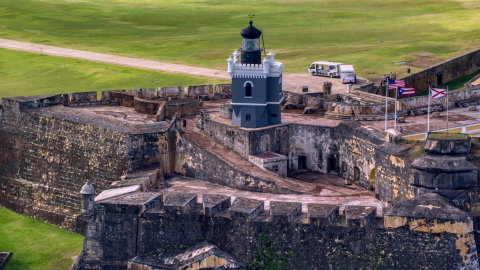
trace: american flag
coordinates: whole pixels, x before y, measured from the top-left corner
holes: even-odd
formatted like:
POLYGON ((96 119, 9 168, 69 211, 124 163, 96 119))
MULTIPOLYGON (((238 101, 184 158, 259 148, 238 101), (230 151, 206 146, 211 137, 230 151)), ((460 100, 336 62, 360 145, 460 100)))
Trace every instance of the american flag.
POLYGON ((398 85, 398 89, 399 88, 405 87, 405 81, 403 80, 388 80, 389 85, 389 89, 391 90, 395 90, 397 87, 398 85))

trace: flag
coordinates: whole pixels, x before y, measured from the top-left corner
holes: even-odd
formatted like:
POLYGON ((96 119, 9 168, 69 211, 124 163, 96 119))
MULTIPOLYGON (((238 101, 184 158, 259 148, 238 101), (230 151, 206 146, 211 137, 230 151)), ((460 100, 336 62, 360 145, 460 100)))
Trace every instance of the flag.
POLYGON ((415 93, 415 89, 413 88, 408 88, 402 87, 404 88, 398 88, 398 94, 399 96, 403 96, 414 95, 415 93))
POLYGON ((445 96, 447 94, 447 90, 445 89, 431 88, 431 97, 434 98, 439 98, 445 96))
POLYGON ((389 89, 391 90, 395 90, 397 87, 398 85, 398 88, 402 88, 405 87, 405 81, 403 80, 388 80, 389 85, 389 89))

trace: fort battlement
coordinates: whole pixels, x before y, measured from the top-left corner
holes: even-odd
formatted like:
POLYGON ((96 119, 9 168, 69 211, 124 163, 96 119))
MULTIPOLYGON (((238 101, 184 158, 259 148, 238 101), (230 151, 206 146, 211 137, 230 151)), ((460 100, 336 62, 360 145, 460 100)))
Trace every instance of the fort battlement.
MULTIPOLYGON (((478 264, 473 234, 472 217, 451 205, 440 196, 435 194, 424 195, 415 201, 394 206, 384 218, 375 218, 375 206, 346 206, 342 212, 336 204, 307 204, 303 212, 301 202, 270 202, 267 210, 263 201, 246 198, 207 194, 200 199, 194 194, 133 193, 104 200, 97 202, 94 215, 89 218, 89 233, 86 237, 83 254, 77 262, 79 269, 99 269, 107 267, 171 267, 175 269, 188 266, 190 262, 181 256, 192 247, 206 243, 228 253, 230 262, 242 268, 251 267, 261 268, 269 264, 280 265, 286 269, 306 269, 313 265, 323 268, 340 269, 363 267, 368 268, 402 268, 422 267, 430 269, 469 269, 478 264), (449 213, 443 217, 438 211, 449 213)), ((195 254, 202 261, 201 252, 195 254)))

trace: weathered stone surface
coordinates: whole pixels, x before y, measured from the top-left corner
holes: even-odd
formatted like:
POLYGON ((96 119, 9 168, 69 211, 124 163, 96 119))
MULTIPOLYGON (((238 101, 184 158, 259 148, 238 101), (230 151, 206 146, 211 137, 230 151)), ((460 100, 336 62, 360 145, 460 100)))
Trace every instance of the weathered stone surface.
POLYGON ((270 213, 273 222, 280 222, 287 223, 292 221, 298 216, 301 214, 302 207, 302 203, 292 202, 283 202, 271 201, 270 204, 270 213))
POLYGON ((215 215, 215 214, 226 210, 230 207, 231 203, 231 199, 229 196, 213 194, 204 194, 203 197, 203 204, 204 212, 206 216, 211 216, 215 215))
POLYGON ((215 246, 206 242, 202 242, 178 254, 168 255, 164 253, 156 254, 158 253, 152 253, 145 256, 138 256, 128 262, 127 270, 159 269, 240 269, 244 269, 245 265, 244 264, 227 253, 220 250, 215 246))
POLYGON ((478 179, 478 174, 477 170, 464 172, 450 173, 433 173, 422 171, 417 170, 413 170, 413 181, 411 181, 411 184, 428 188, 453 189, 464 188, 477 187, 479 186, 478 179))
POLYGON ((387 216, 411 217, 413 218, 440 219, 463 221, 471 221, 473 217, 464 211, 458 209, 444 198, 438 194, 428 193, 408 200, 404 200, 394 205, 386 215, 387 216))
POLYGON ((141 185, 129 185, 129 186, 110 189, 109 189, 102 191, 99 195, 95 197, 95 202, 97 202, 115 197, 116 197, 131 193, 140 192, 142 189, 141 185))
POLYGON ((426 154, 420 158, 411 163, 411 166, 415 168, 429 172, 439 173, 446 172, 455 173, 460 172, 473 171, 477 171, 478 167, 475 166, 467 161, 465 156, 453 156, 441 155, 443 156, 426 154))
POLYGON ((469 151, 471 143, 471 138, 467 135, 465 139, 435 139, 428 136, 425 142, 425 153, 434 154, 453 154, 462 155, 466 156, 469 151))
POLYGON ((184 214, 188 213, 193 209, 194 209, 196 203, 197 195, 193 194, 169 194, 165 197, 164 206, 165 210, 169 212, 179 213, 180 214, 184 214))
POLYGON ((375 212, 376 208, 374 207, 357 206, 347 205, 345 208, 345 215, 348 227, 365 227, 371 223, 375 217, 375 212))
POLYGON ((308 218, 310 222, 310 224, 318 226, 325 226, 329 225, 332 221, 338 217, 339 213, 339 206, 337 205, 325 204, 309 204, 307 205, 308 211, 308 218))
POLYGON ((256 200, 245 198, 236 198, 232 204, 230 208, 230 215, 232 219, 244 219, 248 221, 257 216, 263 211, 264 207, 264 202, 256 200))
MULTIPOLYGON (((262 269, 267 265, 281 265, 288 269, 353 269, 357 268, 404 269, 439 269, 474 268, 478 266, 472 233, 467 230, 460 234, 454 229, 463 224, 448 227, 440 224, 436 227, 426 227, 434 224, 426 223, 424 227, 436 230, 433 234, 422 229, 414 230, 407 226, 383 228, 383 223, 372 218, 364 227, 347 225, 347 219, 364 221, 372 216, 374 208, 368 209, 354 206, 346 207, 346 217, 334 217, 337 206, 309 206, 307 216, 330 216, 333 220, 324 226, 295 219, 291 222, 269 222, 262 218, 262 202, 237 198, 232 206, 242 217, 235 218, 222 215, 206 216, 198 212, 176 215, 170 215, 161 209, 151 209, 139 215, 138 239, 132 232, 134 226, 132 222, 138 220, 138 215, 122 216, 125 224, 133 227, 116 226, 116 233, 126 231, 131 239, 121 239, 113 241, 110 237, 115 219, 121 217, 121 213, 101 212, 102 204, 97 207, 95 221, 86 239, 88 251, 84 252, 82 265, 84 269, 120 267, 125 270, 128 263, 144 266, 148 265, 158 267, 165 265, 165 260, 183 262, 173 267, 185 266, 194 261, 202 260, 205 249, 201 247, 216 246, 224 255, 215 252, 216 255, 229 261, 240 260, 245 264, 242 268, 251 268, 262 269), (139 242, 137 252, 131 252, 129 244, 135 239, 139 242), (93 245, 95 239, 105 239, 97 246, 93 245), (93 234, 92 230, 103 227, 108 229, 97 230, 97 234, 93 234), (258 216, 249 220, 244 217, 254 215, 258 216)), ((460 220, 464 217, 459 213, 460 220)))

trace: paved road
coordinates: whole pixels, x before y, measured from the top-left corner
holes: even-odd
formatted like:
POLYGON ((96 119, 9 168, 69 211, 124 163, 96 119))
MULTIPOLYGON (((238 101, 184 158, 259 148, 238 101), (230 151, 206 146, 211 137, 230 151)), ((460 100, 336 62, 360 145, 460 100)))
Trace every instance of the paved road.
MULTIPOLYGON (((181 65, 149 60, 98 53, 39 44, 23 42, 5 39, 0 39, 0 48, 4 48, 16 50, 33 52, 57 56, 66 57, 113 64, 124 66, 154 70, 196 76, 207 77, 217 79, 231 80, 231 76, 226 72, 227 64, 225 60, 225 70, 219 70, 181 65)), ((326 77, 312 76, 307 73, 307 65, 304 73, 298 74, 283 74, 283 89, 288 91, 301 92, 303 86, 309 86, 309 92, 316 92, 322 90, 323 81, 328 81, 332 82, 332 93, 346 93, 346 86, 341 84, 339 79, 333 79, 326 77)), ((278 55, 280 62, 281 60, 281 55, 278 55)), ((226 60, 229 55, 225 55, 226 60)))
MULTIPOLYGON (((125 66, 155 70, 176 73, 220 79, 230 80, 231 76, 226 71, 222 71, 206 68, 194 67, 155 61, 142 59, 119 56, 85 51, 81 50, 70 49, 53 46, 23 42, 4 39, 0 39, 0 47, 14 50, 27 51, 52 55, 79 59, 83 59, 91 61, 101 62, 125 66)), ((227 64, 225 61, 225 68, 227 64)))

